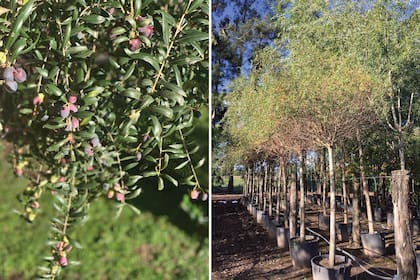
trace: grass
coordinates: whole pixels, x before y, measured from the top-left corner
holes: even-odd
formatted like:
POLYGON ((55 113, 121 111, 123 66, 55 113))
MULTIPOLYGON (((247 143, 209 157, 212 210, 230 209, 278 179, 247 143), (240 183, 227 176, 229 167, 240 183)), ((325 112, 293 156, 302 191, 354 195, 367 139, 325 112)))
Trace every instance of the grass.
MULTIPOLYGON (((68 259, 80 261, 80 265, 68 266, 60 275, 60 279, 171 279, 208 279, 208 248, 207 225, 199 225, 191 221, 188 215, 178 206, 185 193, 185 189, 168 188, 156 195, 156 191, 148 192, 136 202, 142 211, 139 216, 127 207, 119 218, 115 218, 116 209, 110 201, 100 200, 93 204, 89 210, 89 219, 86 224, 73 230, 71 236, 81 244, 82 249, 73 249, 68 259)), ((43 211, 33 224, 29 224, 13 212, 14 208, 21 210, 16 197, 28 183, 24 180, 15 177, 10 168, 3 158, 3 150, 0 145, 0 221, 0 280, 13 279, 33 279, 38 265, 42 264, 42 258, 50 253, 45 243, 48 235, 49 221, 54 212, 49 202, 51 198, 48 194, 42 198, 41 203, 43 211)), ((204 204, 205 209, 207 202, 195 202, 204 204)))
MULTIPOLYGON (((222 176, 223 182, 223 184, 219 186, 212 186, 212 192, 215 193, 223 193, 227 192, 229 177, 230 176, 222 176)), ((234 178, 233 182, 234 184, 234 188, 233 193, 242 193, 242 190, 244 183, 243 177, 235 175, 234 178)))

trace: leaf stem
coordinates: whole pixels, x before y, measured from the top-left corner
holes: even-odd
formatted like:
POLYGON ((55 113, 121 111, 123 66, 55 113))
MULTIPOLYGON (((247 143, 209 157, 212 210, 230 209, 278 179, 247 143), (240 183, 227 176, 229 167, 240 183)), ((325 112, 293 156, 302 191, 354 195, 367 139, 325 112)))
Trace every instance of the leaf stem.
POLYGON ((194 186, 200 189, 202 189, 199 182, 198 177, 196 173, 195 169, 192 163, 192 161, 187 145, 183 134, 181 129, 178 130, 183 144, 187 157, 188 161, 189 161, 192 173, 195 180, 196 185, 194 186))
POLYGON ((165 58, 162 62, 159 72, 157 74, 156 78, 152 87, 151 94, 155 92, 157 85, 163 73, 163 70, 170 55, 170 53, 172 49, 175 42, 175 40, 178 35, 182 30, 182 25, 186 15, 187 15, 189 9, 193 0, 189 0, 189 1, 185 10, 179 21, 176 26, 176 30, 174 34, 170 44, 166 52, 165 58))

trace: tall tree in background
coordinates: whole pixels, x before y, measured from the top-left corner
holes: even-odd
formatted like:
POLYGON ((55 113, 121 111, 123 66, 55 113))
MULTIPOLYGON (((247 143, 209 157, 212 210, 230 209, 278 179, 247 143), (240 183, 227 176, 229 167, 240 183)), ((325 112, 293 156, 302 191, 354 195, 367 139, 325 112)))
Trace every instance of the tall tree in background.
POLYGON ((222 0, 217 0, 212 2, 212 14, 213 18, 212 35, 212 123, 213 146, 212 149, 213 153, 212 157, 213 167, 212 174, 214 178, 221 175, 228 174, 230 175, 228 187, 229 192, 233 190, 233 170, 234 164, 226 160, 225 155, 226 155, 225 148, 230 139, 223 131, 223 127, 222 120, 228 105, 225 100, 226 89, 231 80, 249 69, 251 60, 256 50, 260 49, 269 44, 277 34, 270 23, 272 14, 271 6, 275 1, 271 0, 257 5, 252 0, 236 0, 232 1, 222 0))

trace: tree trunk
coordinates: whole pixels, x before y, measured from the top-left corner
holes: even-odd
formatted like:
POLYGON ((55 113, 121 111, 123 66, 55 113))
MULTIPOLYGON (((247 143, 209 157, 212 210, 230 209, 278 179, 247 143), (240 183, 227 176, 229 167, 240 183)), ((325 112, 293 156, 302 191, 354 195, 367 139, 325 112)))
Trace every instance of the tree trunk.
MULTIPOLYGON (((234 187, 234 178, 232 173, 229 177, 227 189, 227 191, 229 194, 233 193, 234 187)), ((232 172, 233 174, 233 169, 232 172)))
POLYGON ((267 166, 268 171, 268 175, 267 173, 268 179, 267 178, 268 187, 268 191, 269 199, 268 197, 269 202, 268 202, 269 207, 268 211, 269 217, 272 217, 273 215, 273 185, 272 174, 271 170, 272 166, 270 165, 267 166))
POLYGON ((342 169, 342 188, 343 193, 342 194, 343 198, 344 214, 344 223, 347 224, 348 222, 348 210, 347 197, 348 199, 347 190, 345 173, 345 169, 344 164, 343 162, 342 169))
POLYGON ((353 189, 352 210, 352 243, 353 247, 358 248, 362 247, 361 246, 360 241, 360 204, 359 206, 360 198, 360 186, 359 181, 357 178, 353 178, 353 189))
POLYGON ((336 193, 335 186, 335 177, 334 160, 333 149, 332 145, 327 147, 328 153, 329 168, 330 186, 330 234, 329 257, 329 267, 333 267, 335 263, 336 236, 336 230, 335 226, 336 222, 336 201, 335 197, 336 193))
POLYGON ((363 150, 361 142, 360 133, 361 132, 357 131, 357 137, 359 156, 360 173, 362 184, 363 193, 365 198, 367 215, 368 225, 369 234, 373 234, 374 232, 373 216, 372 211, 371 201, 370 199, 368 187, 366 179, 364 165, 363 150))
POLYGON ((417 275, 416 257, 413 250, 413 245, 410 227, 409 196, 409 183, 408 185, 409 178, 407 170, 397 170, 392 172, 392 197, 394 212, 394 222, 395 244, 395 249, 396 255, 398 280, 407 280, 416 279, 417 275))
POLYGON ((299 152, 299 163, 300 161, 299 168, 299 185, 300 193, 299 210, 300 230, 300 239, 302 242, 305 241, 305 197, 304 174, 305 160, 304 151, 299 152))
POLYGON ((398 148, 400 160, 400 168, 401 170, 405 170, 405 158, 404 147, 405 145, 403 137, 403 133, 400 128, 398 131, 398 148))
POLYGON ((286 162, 284 159, 281 167, 282 169, 282 178, 283 192, 282 190, 284 200, 285 202, 285 210, 284 219, 285 227, 288 228, 289 226, 289 221, 287 218, 289 215, 290 202, 289 204, 286 198, 287 198, 287 185, 286 162))
POLYGON ((252 167, 251 171, 252 173, 251 189, 251 200, 252 204, 254 204, 255 196, 256 191, 255 190, 255 163, 253 163, 251 169, 252 167))
POLYGON ((263 210, 265 214, 267 210, 267 187, 268 169, 268 165, 267 161, 264 165, 263 185, 263 210))
POLYGON ((296 181, 296 177, 295 172, 292 172, 291 178, 290 191, 290 207, 289 220, 290 234, 290 238, 292 238, 296 236, 296 217, 297 211, 296 207, 297 201, 296 203, 297 198, 296 181))
POLYGON ((321 163, 321 172, 322 190, 323 214, 326 215, 327 215, 326 207, 327 193, 327 183, 326 172, 325 153, 325 149, 322 150, 321 163))
POLYGON ((282 169, 282 164, 280 160, 279 162, 278 172, 277 187, 277 202, 276 206, 277 218, 277 222, 280 222, 281 200, 282 201, 283 196, 281 191, 282 187, 281 185, 282 169))

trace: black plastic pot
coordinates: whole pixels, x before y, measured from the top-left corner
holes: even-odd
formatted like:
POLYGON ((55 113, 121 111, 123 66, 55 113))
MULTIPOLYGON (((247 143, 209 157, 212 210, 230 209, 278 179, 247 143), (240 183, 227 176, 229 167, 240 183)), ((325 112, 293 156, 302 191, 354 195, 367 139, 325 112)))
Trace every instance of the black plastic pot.
POLYGON ((279 226, 277 227, 276 228, 276 234, 277 244, 278 248, 287 250, 288 248, 289 250, 289 243, 290 233, 289 229, 284 227, 279 226))
POLYGON ((362 233, 361 235, 361 239, 364 252, 365 255, 374 257, 383 256, 384 256, 386 252, 385 247, 385 242, 384 238, 382 234, 378 232, 372 234, 366 233, 362 233))
POLYGON ((251 215, 252 213, 252 203, 248 203, 247 206, 247 210, 251 215))
POLYGON ((352 227, 352 223, 339 223, 337 224, 336 225, 337 235, 337 239, 340 241, 345 242, 349 241, 350 235, 351 237, 352 227))
POLYGON ((337 265, 331 268, 321 265, 320 262, 325 259, 328 259, 329 255, 325 254, 325 255, 316 256, 311 259, 312 271, 313 280, 345 280, 350 279, 351 267, 352 269, 352 263, 350 259, 343 255, 335 255, 335 261, 337 265))
POLYGON ((413 235, 420 235, 420 218, 417 218, 412 220, 412 231, 413 235))
POLYGON ((276 217, 272 219, 271 218, 268 224, 268 236, 271 238, 275 239, 277 235, 277 227, 280 226, 280 225, 277 218, 276 217))
POLYGON ((417 275, 420 276, 420 252, 418 253, 416 253, 416 257, 417 269, 417 275))
POLYGON ((394 218, 393 212, 387 212, 387 227, 389 228, 393 228, 394 218))
POLYGON ((377 222, 381 222, 382 220, 382 209, 380 208, 375 208, 374 211, 374 221, 377 222))
POLYGON ((305 241, 301 242, 299 237, 291 238, 289 244, 293 267, 297 268, 300 267, 311 268, 311 260, 314 256, 318 255, 319 249, 319 238, 315 236, 311 235, 305 235, 305 241))
POLYGON ((264 214, 266 213, 262 214, 261 219, 261 223, 264 229, 267 231, 269 230, 269 218, 268 214, 264 214))
POLYGON ((325 230, 329 230, 330 222, 330 216, 328 215, 319 214, 318 217, 318 223, 319 229, 325 230))

